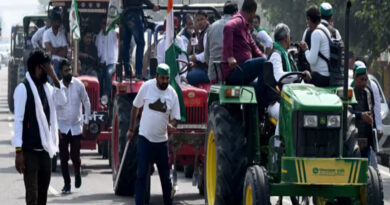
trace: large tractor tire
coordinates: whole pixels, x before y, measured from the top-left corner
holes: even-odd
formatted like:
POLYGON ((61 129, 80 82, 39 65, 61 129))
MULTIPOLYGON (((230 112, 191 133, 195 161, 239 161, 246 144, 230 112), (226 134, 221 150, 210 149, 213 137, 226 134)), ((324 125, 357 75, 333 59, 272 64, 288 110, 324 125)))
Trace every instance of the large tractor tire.
POLYGON ((270 197, 268 177, 265 168, 255 165, 253 166, 248 168, 246 173, 243 190, 243 205, 270 205, 270 197))
POLYGON ((130 114, 134 97, 135 96, 129 95, 119 95, 116 96, 113 109, 114 109, 113 120, 113 129, 111 141, 111 159, 112 169, 114 184, 114 190, 116 195, 127 196, 133 196, 134 194, 136 175, 137 165, 136 156, 137 132, 131 142, 127 143, 127 138, 126 134, 129 128, 130 114))
POLYGON ((344 145, 343 152, 344 150, 343 156, 346 157, 360 157, 360 151, 357 140, 357 133, 358 133, 357 129, 355 125, 355 115, 351 114, 353 113, 348 112, 348 118, 347 125, 348 127, 346 135, 344 139, 344 145))
POLYGON ((246 139, 244 135, 244 130, 241 113, 239 107, 232 107, 228 109, 218 103, 214 103, 209 107, 208 124, 208 134, 206 135, 205 148, 206 157, 205 170, 206 199, 209 205, 219 205, 240 204, 242 199, 242 189, 245 176, 247 161, 245 153, 246 139))
POLYGON ((368 182, 366 192, 366 204, 375 205, 383 205, 384 203, 383 186, 382 179, 378 170, 371 166, 369 166, 368 175, 368 182))

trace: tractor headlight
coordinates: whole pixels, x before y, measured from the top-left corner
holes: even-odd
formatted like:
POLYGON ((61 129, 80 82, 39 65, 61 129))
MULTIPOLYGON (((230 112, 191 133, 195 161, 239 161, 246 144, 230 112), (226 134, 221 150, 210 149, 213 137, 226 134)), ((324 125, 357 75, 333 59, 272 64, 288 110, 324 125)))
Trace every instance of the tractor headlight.
POLYGON ((304 127, 315 128, 313 127, 318 127, 318 117, 315 115, 304 115, 304 127))
POLYGON ((108 103, 108 97, 109 96, 105 95, 101 97, 100 101, 103 106, 106 106, 108 103))
POLYGON ((93 135, 95 135, 99 133, 100 129, 98 124, 96 123, 89 123, 89 132, 93 135))
POLYGON ((341 126, 341 120, 340 115, 331 115, 327 116, 327 127, 332 128, 337 128, 341 126))

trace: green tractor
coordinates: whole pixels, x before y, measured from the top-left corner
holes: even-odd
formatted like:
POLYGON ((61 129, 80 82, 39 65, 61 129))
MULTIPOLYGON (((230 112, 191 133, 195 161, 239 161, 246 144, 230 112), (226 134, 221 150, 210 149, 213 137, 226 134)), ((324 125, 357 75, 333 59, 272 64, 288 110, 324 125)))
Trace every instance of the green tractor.
MULTIPOLYGON (((280 93, 279 136, 273 134, 276 123, 265 114, 259 112, 254 87, 247 86, 211 85, 209 97, 208 131, 205 142, 205 198, 209 205, 216 205, 239 204, 250 205, 271 204, 271 196, 279 197, 279 204, 283 196, 290 196, 293 204, 309 204, 311 197, 314 204, 383 204, 383 188, 379 172, 376 168, 369 166, 368 158, 358 158, 359 148, 357 144, 354 116, 348 112, 348 105, 356 102, 352 89, 347 87, 347 79, 344 79, 344 87, 319 88, 309 84, 293 83, 284 85, 280 93)), ((263 67, 265 85, 273 76, 272 64, 266 62, 263 67)), ((280 83, 292 75, 302 75, 298 73, 290 73, 280 79, 280 83)))

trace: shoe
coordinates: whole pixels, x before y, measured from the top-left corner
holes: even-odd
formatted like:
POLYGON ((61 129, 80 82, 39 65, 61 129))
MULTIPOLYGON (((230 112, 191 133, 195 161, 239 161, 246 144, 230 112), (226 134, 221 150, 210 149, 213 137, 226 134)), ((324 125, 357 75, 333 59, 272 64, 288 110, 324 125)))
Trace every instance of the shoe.
POLYGON ((70 194, 71 192, 71 188, 70 184, 65 184, 62 190, 61 189, 62 194, 70 194))
POLYGON ((76 175, 75 178, 75 187, 78 188, 80 187, 82 183, 81 176, 82 175, 76 175))

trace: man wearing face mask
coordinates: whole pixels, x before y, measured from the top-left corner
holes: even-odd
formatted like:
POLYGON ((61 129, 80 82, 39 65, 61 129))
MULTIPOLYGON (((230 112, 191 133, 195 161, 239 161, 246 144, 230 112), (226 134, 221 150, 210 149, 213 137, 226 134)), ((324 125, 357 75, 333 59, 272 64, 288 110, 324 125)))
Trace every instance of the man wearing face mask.
POLYGON ((50 56, 39 50, 31 53, 27 61, 28 72, 26 74, 26 79, 16 87, 14 94, 14 115, 14 130, 15 134, 11 142, 15 148, 16 153, 15 160, 15 166, 17 171, 24 176, 24 183, 26 191, 26 205, 42 205, 46 204, 47 198, 47 191, 50 183, 51 173, 51 159, 58 150, 58 133, 57 118, 55 104, 64 102, 66 97, 60 88, 60 83, 51 64, 50 56), (49 75, 53 79, 54 87, 47 83, 49 75))
POLYGON ((136 121, 139 109, 143 107, 139 130, 137 153, 137 159, 138 161, 135 199, 137 205, 144 205, 146 180, 150 163, 156 163, 158 169, 163 191, 163 197, 164 205, 172 205, 172 196, 171 198, 172 187, 170 175, 168 147, 168 139, 167 128, 175 130, 177 120, 180 120, 180 107, 178 97, 174 89, 169 85, 170 79, 170 69, 168 65, 164 64, 159 64, 157 68, 157 74, 156 79, 149 80, 143 84, 133 102, 133 106, 131 112, 129 129, 127 133, 128 141, 133 138, 136 121))
POLYGON ((58 115, 58 121, 60 133, 59 138, 59 149, 60 153, 61 169, 65 184, 62 190, 63 195, 71 192, 71 181, 68 168, 69 155, 74 166, 75 180, 75 187, 78 188, 81 186, 81 182, 80 167, 81 163, 80 154, 80 138, 82 137, 82 133, 86 133, 88 129, 88 125, 91 107, 87 92, 83 83, 78 79, 72 77, 72 69, 69 61, 65 59, 60 61, 59 65, 61 73, 63 77, 61 81, 61 88, 66 96, 66 100, 56 104, 58 115), (83 104, 85 113, 85 119, 83 119, 81 103, 83 104), (69 144, 70 146, 70 154, 69 151, 69 144))

